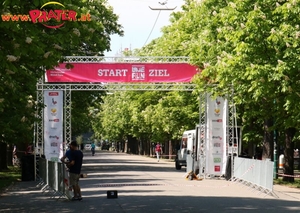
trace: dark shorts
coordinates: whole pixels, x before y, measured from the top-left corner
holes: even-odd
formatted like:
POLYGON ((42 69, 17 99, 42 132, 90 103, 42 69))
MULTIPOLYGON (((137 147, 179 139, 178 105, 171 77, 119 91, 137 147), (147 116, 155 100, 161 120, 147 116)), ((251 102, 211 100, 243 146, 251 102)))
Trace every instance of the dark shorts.
POLYGON ((78 184, 80 176, 80 174, 70 173, 69 174, 70 187, 71 186, 79 185, 78 184))

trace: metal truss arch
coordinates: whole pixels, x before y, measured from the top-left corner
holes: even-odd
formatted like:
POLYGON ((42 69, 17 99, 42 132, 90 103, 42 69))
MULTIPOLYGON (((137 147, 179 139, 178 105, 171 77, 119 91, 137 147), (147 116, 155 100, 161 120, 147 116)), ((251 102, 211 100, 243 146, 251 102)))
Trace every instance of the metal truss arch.
POLYGON ((122 83, 92 83, 82 84, 84 83, 78 84, 52 84, 42 83, 37 85, 37 90, 63 90, 68 89, 72 91, 192 91, 196 88, 194 84, 180 83, 168 83, 170 84, 164 83, 151 83, 147 84, 143 83, 144 84, 122 83))
MULTIPOLYGON (((234 97, 234 92, 233 90, 223 98, 227 100, 226 121, 226 127, 225 129, 226 133, 226 137, 225 141, 226 145, 226 150, 223 150, 226 152, 227 160, 226 165, 230 163, 230 174, 225 174, 226 178, 233 177, 234 157, 238 156, 239 152, 240 141, 241 132, 238 132, 237 128, 238 128, 237 124, 236 111, 235 105, 233 97, 234 97)), ((199 118, 198 139, 199 143, 198 146, 197 157, 199 161, 199 172, 198 176, 202 178, 211 177, 215 176, 213 174, 209 174, 207 168, 207 155, 208 157, 207 148, 209 145, 208 136, 209 138, 208 120, 208 102, 210 98, 210 94, 209 90, 205 90, 205 92, 200 94, 199 113, 199 118)))
MULTIPOLYGON (((99 83, 47 83, 44 78, 40 78, 36 86, 37 92, 37 101, 40 105, 44 105, 44 96, 43 98, 44 91, 51 90, 59 90, 64 91, 64 129, 63 127, 64 142, 70 142, 72 138, 71 125, 71 95, 72 91, 104 91, 108 92, 117 91, 192 91, 195 89, 195 85, 190 83, 105 83, 107 82, 99 83)), ((98 56, 66 56, 63 61, 66 63, 137 63, 161 63, 165 64, 172 63, 189 63, 189 57, 153 56, 106 57, 98 56)), ((44 154, 44 125, 43 118, 44 120, 43 109, 38 109, 37 116, 40 121, 35 124, 35 144, 37 153, 44 154)))
POLYGON ((178 57, 176 56, 132 56, 116 57, 112 57, 92 56, 67 56, 64 58, 64 62, 71 63, 99 63, 103 62, 120 63, 171 63, 189 63, 190 61, 189 57, 183 56, 178 57))

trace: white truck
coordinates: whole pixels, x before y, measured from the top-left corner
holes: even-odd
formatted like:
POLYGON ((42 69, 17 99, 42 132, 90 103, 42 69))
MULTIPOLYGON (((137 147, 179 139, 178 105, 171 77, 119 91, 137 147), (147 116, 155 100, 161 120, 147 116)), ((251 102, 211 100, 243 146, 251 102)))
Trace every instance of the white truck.
POLYGON ((192 151, 193 149, 193 141, 195 140, 196 130, 194 129, 195 130, 190 130, 184 131, 181 141, 179 149, 177 152, 175 162, 175 166, 176 170, 180 170, 182 166, 187 166, 187 160, 186 162, 187 153, 192 151))

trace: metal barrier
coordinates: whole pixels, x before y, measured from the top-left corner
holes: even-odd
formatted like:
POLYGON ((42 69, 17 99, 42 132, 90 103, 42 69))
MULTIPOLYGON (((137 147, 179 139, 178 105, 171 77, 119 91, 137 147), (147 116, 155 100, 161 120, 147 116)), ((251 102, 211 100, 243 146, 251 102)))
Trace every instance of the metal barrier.
POLYGON ((48 169, 49 167, 48 171, 49 183, 48 182, 50 189, 51 187, 54 191, 58 191, 57 183, 58 181, 58 175, 57 164, 56 162, 48 161, 48 169))
POLYGON ((39 168, 38 171, 40 181, 44 183, 48 183, 47 172, 47 163, 46 159, 40 158, 38 164, 39 165, 38 168, 39 168))
POLYGON ((256 190, 263 192, 263 193, 270 194, 274 195, 273 190, 273 170, 274 162, 273 162, 269 160, 259 160, 243 158, 235 157, 234 160, 234 167, 233 176, 231 180, 240 183, 244 184, 251 187, 256 190))
POLYGON ((64 197, 66 197, 70 199, 72 197, 71 193, 68 189, 68 177, 65 165, 59 162, 55 162, 49 161, 43 158, 39 158, 39 182, 37 186, 38 186, 42 187, 42 191, 45 193, 51 194, 49 195, 54 198, 58 196, 59 198, 64 197))
POLYGON ((62 192, 64 195, 65 190, 65 186, 64 175, 65 166, 61 163, 58 163, 57 167, 58 165, 58 191, 62 192))

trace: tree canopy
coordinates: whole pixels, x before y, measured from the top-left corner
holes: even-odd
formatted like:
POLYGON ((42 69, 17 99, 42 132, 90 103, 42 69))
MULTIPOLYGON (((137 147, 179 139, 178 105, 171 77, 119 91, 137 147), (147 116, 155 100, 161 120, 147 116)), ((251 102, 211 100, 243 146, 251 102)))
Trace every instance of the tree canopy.
POLYGON ((68 0, 60 1, 60 4, 44 0, 14 1, 3 0, 0 5, 0 11, 1 15, 0 26, 1 37, 0 46, 0 59, 2 63, 0 65, 0 111, 1 115, 0 124, 0 141, 7 143, 19 143, 23 142, 28 143, 32 142, 33 132, 33 124, 35 120, 35 114, 37 106, 36 100, 36 83, 43 76, 46 69, 52 68, 60 62, 64 60, 64 56, 77 55, 103 55, 103 51, 110 50, 110 35, 115 34, 123 35, 122 25, 118 24, 118 16, 113 13, 113 9, 106 0, 81 0, 76 2, 68 0), (48 14, 49 19, 51 10, 52 15, 48 23, 33 23, 33 20, 22 21, 20 17, 30 17, 29 10, 41 10, 48 14), (67 21, 59 28, 53 28, 45 27, 45 25, 60 24, 62 20, 71 10, 77 12, 76 20, 67 21), (91 21, 78 21, 82 14, 89 15, 91 21), (53 13, 57 9, 64 11, 56 17, 53 13))
MULTIPOLYGON (((300 114, 299 109, 299 51, 300 34, 299 25, 300 0, 279 1, 263 0, 259 1, 241 0, 226 1, 216 0, 187 0, 180 12, 173 13, 170 18, 171 24, 162 29, 163 35, 136 52, 140 55, 155 56, 189 56, 192 64, 197 66, 203 71, 192 80, 197 86, 197 92, 208 92, 225 97, 232 93, 237 109, 238 118, 243 126, 244 141, 269 144, 273 144, 272 133, 276 130, 284 141, 287 173, 292 174, 293 164, 292 159, 294 135, 298 136, 300 114)), ((0 22, 0 27, 2 34, 0 58, 3 62, 0 66, 0 110, 4 119, 0 121, 2 132, 0 136, 2 140, 13 136, 17 137, 18 130, 26 131, 34 119, 34 82, 41 77, 46 69, 54 66, 62 60, 64 55, 101 55, 105 50, 109 50, 110 34, 122 34, 121 26, 117 22, 117 17, 105 1, 89 1, 81 0, 75 4, 64 0, 64 5, 83 14, 91 14, 91 22, 68 22, 62 27, 54 30, 29 22, 0 22)), ((196 95, 188 93, 151 91, 153 92, 117 92, 92 105, 99 110, 92 121, 96 134, 116 140, 121 140, 129 135, 142 140, 168 140, 178 138, 182 131, 194 127, 198 112, 196 95)), ((26 14, 30 10, 38 7, 47 1, 18 2, 4 1, 0 6, 1 13, 26 14)), ((269 149, 266 157, 273 157, 269 149)), ((87 103, 86 108, 92 107, 87 103)), ((95 93, 91 98, 95 98, 95 93)))
POLYGON ((103 103, 99 104, 99 111, 94 120, 93 129, 99 138, 108 139, 118 141, 126 140, 129 136, 134 137, 141 141, 145 140, 149 142, 158 141, 162 142, 170 140, 176 141, 180 139, 184 130, 189 129, 194 129, 199 120, 197 97, 190 92, 183 92, 176 91, 170 92, 148 91, 147 92, 139 91, 135 92, 115 92, 103 98, 103 103))
MULTIPOLYGON (((180 12, 172 14, 171 25, 163 28, 163 35, 141 50, 142 54, 179 55, 190 56, 192 63, 200 67, 203 71, 193 80, 200 92, 208 92, 225 97, 233 91, 234 102, 237 106, 238 116, 244 128, 244 140, 260 142, 268 140, 269 145, 273 143, 272 133, 276 130, 285 142, 285 157, 288 163, 286 170, 292 170, 293 164, 292 160, 294 135, 298 136, 299 124, 299 56, 299 7, 300 1, 296 0, 290 1, 274 1, 266 0, 260 1, 234 0, 229 2, 217 0, 196 1, 188 0, 180 12), (257 136, 264 131, 271 135, 267 137, 257 136)), ((268 157, 272 156, 272 150, 269 150, 268 157)))

